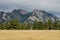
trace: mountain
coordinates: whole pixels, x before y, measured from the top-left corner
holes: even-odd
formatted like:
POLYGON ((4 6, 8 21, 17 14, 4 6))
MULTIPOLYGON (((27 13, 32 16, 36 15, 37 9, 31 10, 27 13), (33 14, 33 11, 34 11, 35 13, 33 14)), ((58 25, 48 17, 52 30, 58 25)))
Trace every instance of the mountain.
POLYGON ((35 9, 35 10, 31 12, 21 9, 16 9, 18 10, 14 9, 13 11, 9 12, 0 11, 0 23, 6 22, 14 19, 17 19, 21 22, 34 22, 35 20, 40 21, 48 21, 46 20, 51 19, 53 21, 54 21, 59 18, 54 15, 43 10, 41 10, 35 9))

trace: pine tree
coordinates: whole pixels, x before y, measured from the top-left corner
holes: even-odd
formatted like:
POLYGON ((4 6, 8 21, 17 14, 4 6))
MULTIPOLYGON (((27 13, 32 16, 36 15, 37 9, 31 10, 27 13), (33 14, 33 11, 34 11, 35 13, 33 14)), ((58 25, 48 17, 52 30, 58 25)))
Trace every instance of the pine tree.
POLYGON ((53 29, 53 22, 49 19, 48 21, 44 23, 45 28, 46 30, 50 30, 53 29))
POLYGON ((60 21, 57 20, 54 22, 54 26, 53 26, 55 30, 59 30, 60 28, 60 21))

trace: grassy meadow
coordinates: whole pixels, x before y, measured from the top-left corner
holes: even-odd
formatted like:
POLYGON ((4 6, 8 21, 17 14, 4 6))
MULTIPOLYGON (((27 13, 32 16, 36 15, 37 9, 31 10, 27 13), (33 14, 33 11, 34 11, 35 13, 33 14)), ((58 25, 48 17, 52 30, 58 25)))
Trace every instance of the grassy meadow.
POLYGON ((60 31, 56 30, 55 31, 53 30, 49 30, 51 31, 47 30, 42 31, 44 30, 0 30, 0 40, 60 40, 60 31))

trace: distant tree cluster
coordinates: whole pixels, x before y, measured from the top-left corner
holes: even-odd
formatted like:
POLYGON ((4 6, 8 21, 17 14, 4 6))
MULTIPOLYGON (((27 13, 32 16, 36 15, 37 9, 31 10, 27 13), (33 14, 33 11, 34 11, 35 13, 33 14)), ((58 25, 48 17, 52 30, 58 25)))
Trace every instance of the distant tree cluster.
POLYGON ((16 19, 14 20, 0 24, 0 30, 60 30, 60 21, 56 20, 57 21, 53 22, 50 20, 49 20, 46 22, 39 21, 39 22, 36 21, 32 24, 28 22, 29 23, 21 23, 16 19))

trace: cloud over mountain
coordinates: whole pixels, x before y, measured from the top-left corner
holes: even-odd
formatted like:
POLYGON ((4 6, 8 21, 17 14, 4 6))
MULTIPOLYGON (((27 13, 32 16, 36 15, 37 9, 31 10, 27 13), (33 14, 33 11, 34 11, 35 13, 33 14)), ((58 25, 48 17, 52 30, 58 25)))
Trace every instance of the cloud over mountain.
MULTIPOLYGON (((0 10, 5 10, 3 11, 8 10, 6 11, 10 10, 9 11, 13 9, 19 9, 19 8, 27 10, 31 10, 36 9, 45 10, 49 11, 47 10, 55 11, 59 12, 60 10, 60 0, 0 0, 0 10)), ((58 14, 57 13, 57 15, 58 15, 58 14)))

